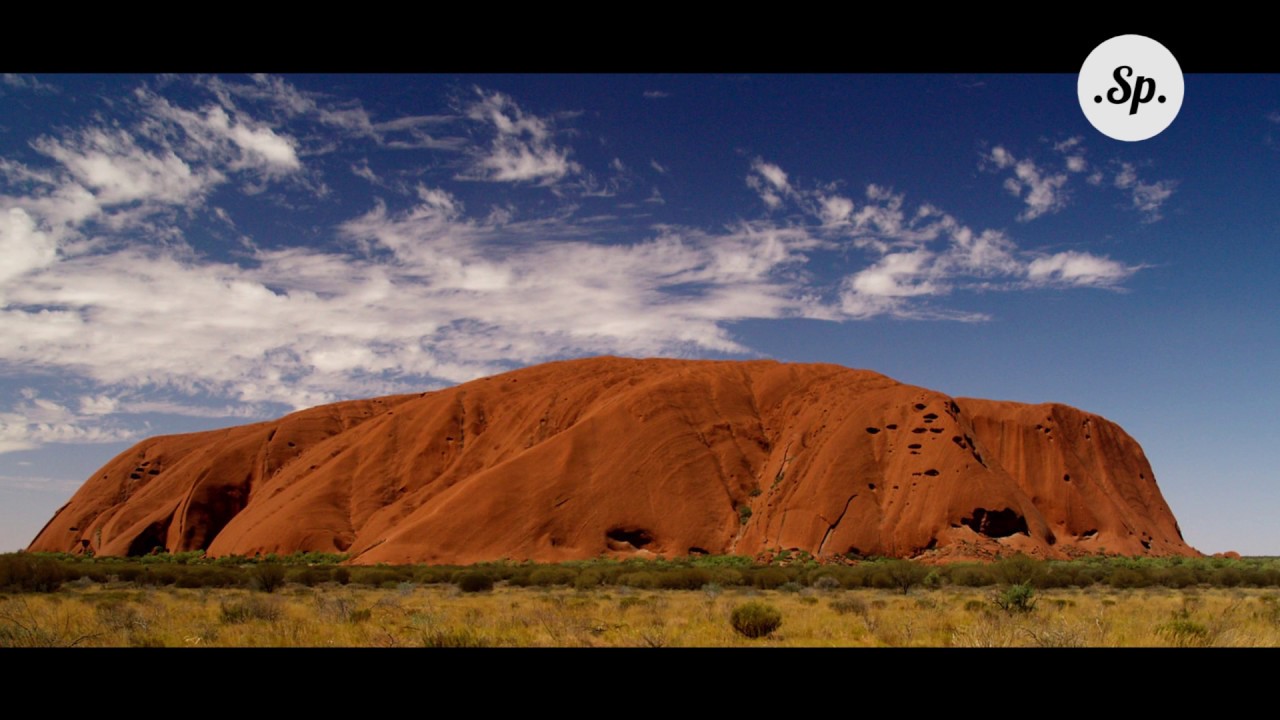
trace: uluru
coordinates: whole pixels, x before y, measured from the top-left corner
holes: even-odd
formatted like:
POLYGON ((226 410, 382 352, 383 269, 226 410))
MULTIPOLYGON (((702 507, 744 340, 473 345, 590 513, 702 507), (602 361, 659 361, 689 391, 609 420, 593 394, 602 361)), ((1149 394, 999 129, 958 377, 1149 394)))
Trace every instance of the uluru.
POLYGON ((138 443, 95 472, 39 533, 28 550, 122 555, 203 550, 214 556, 322 551, 346 553, 353 563, 470 563, 503 559, 554 561, 599 557, 644 557, 805 551, 819 558, 871 556, 946 559, 981 558, 1018 552, 1051 559, 1103 553, 1138 556, 1199 555, 1186 544, 1139 444, 1114 422, 1068 406, 956 398, 868 371, 827 364, 598 357, 537 365, 431 392, 340 402, 296 412, 272 421, 196 433, 153 437, 138 443))

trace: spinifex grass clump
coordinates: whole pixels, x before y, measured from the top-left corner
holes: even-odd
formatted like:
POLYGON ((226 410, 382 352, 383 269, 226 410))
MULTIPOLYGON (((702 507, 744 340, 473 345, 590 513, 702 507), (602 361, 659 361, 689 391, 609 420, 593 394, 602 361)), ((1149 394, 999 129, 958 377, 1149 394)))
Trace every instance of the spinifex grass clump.
POLYGON ((780 627, 782 620, 781 612, 773 606, 760 602, 753 601, 737 607, 733 610, 730 618, 731 624, 736 631, 746 637, 754 639, 768 636, 780 627))

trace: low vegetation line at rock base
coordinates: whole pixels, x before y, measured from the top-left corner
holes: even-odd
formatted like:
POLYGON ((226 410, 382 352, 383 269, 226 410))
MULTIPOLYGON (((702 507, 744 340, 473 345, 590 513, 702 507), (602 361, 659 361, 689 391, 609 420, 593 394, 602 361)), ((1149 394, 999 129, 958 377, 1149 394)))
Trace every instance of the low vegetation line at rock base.
POLYGON ((887 589, 907 594, 916 588, 968 587, 975 588, 1021 584, 1038 589, 1106 587, 1115 588, 1280 588, 1280 558, 1157 558, 1091 557, 1068 561, 1046 561, 1018 555, 986 563, 971 562, 931 565, 900 559, 871 558, 841 563, 819 563, 806 553, 778 553, 768 565, 741 556, 692 556, 675 559, 594 559, 553 564, 503 561, 469 565, 343 565, 344 555, 307 553, 284 556, 207 558, 200 552, 122 558, 36 553, 0 554, 0 593, 52 592, 69 583, 125 583, 140 587, 243 588, 273 591, 292 584, 313 587, 329 583, 392 589, 405 585, 449 585, 484 592, 499 584, 516 587, 570 587, 581 590, 616 587, 651 590, 699 590, 707 586, 767 590, 887 589))

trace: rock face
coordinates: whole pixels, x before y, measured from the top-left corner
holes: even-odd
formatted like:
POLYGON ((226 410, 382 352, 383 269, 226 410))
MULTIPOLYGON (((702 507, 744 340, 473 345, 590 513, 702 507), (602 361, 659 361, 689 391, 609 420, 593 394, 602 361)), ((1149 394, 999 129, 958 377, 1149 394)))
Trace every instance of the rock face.
POLYGON ((344 551, 357 563, 467 563, 499 559, 555 561, 609 555, 757 554, 791 548, 822 556, 849 554, 967 559, 1017 551, 1058 558, 1101 552, 1141 555, 1196 555, 1182 537, 1139 445, 1114 423, 1070 407, 954 398, 870 372, 832 365, 628 359, 604 357, 539 365, 429 393, 337 403, 298 412, 275 421, 145 440, 108 462, 47 524, 29 549, 119 555, 206 549, 210 555, 344 551))

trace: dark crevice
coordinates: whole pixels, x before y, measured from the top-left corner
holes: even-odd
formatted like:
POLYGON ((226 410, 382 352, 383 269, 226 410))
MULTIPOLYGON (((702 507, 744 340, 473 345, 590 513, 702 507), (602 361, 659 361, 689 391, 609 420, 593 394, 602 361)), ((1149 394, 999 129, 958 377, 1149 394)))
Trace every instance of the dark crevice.
POLYGON ((962 518, 960 523, 969 527, 977 533, 987 537, 998 538, 1007 537, 1019 533, 1029 535, 1029 531, 1024 517, 1012 509, 1008 508, 995 511, 991 511, 984 508, 976 508, 969 517, 962 518))
POLYGON ((616 527, 605 533, 608 539, 618 543, 625 543, 637 549, 642 548, 653 541, 653 537, 648 530, 636 528, 616 527))
POLYGON ((141 556, 150 553, 158 548, 163 552, 168 552, 166 545, 169 527, 172 520, 172 515, 156 521, 151 524, 133 539, 127 551, 127 556, 141 556))
POLYGON ((856 492, 848 498, 839 516, 829 526, 819 546, 817 555, 821 555, 828 540, 847 512, 850 505, 857 496, 856 492))

